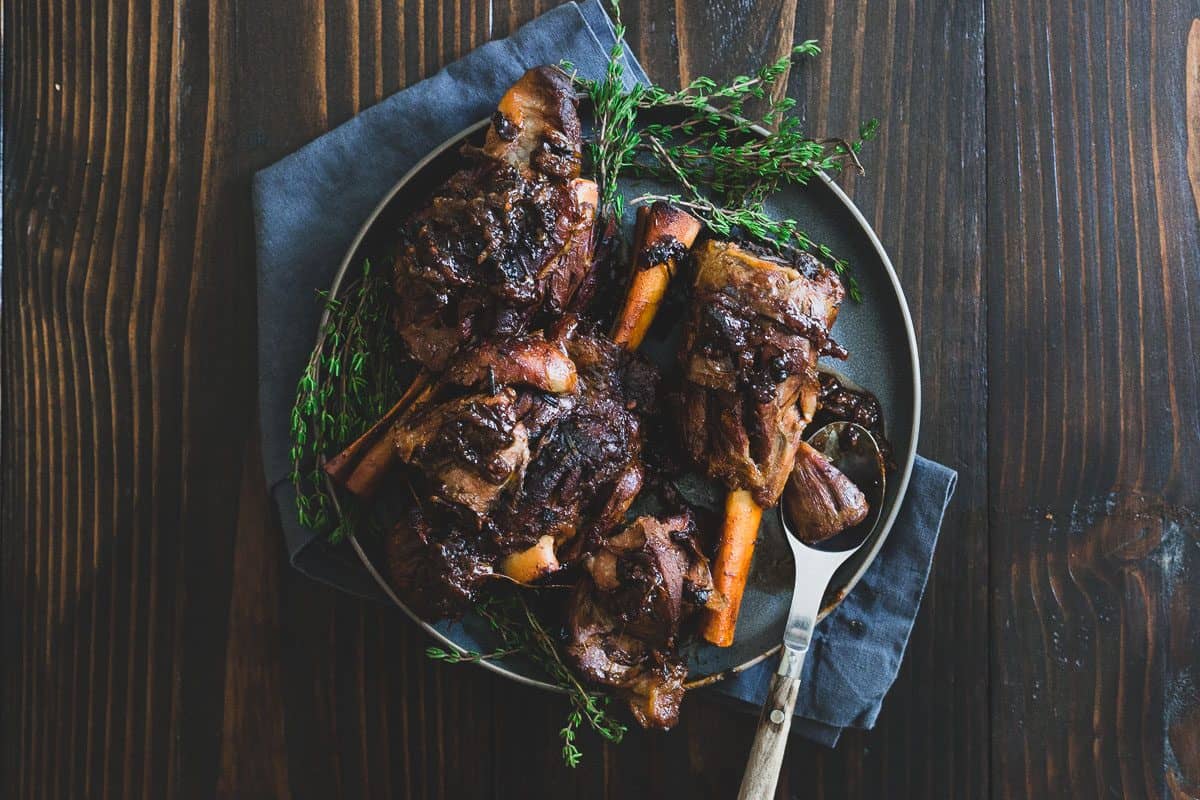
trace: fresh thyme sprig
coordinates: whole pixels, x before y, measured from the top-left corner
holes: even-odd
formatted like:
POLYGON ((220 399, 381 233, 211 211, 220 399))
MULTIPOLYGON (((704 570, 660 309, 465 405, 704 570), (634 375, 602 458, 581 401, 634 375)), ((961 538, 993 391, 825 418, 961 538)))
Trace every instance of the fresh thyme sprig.
POLYGON ((566 764, 574 768, 582 761, 582 753, 576 743, 577 732, 585 723, 603 738, 618 744, 628 730, 626 726, 610 716, 607 709, 609 696, 586 690, 572 670, 564 662, 554 639, 519 591, 502 596, 488 596, 476 604, 476 611, 501 638, 502 647, 489 654, 453 654, 433 646, 425 651, 429 657, 449 663, 475 662, 519 651, 538 665, 554 683, 567 691, 571 710, 560 733, 563 743, 562 754, 566 764))
MULTIPOLYGON (((789 54, 749 75, 738 76, 724 84, 700 76, 676 92, 656 86, 625 86, 624 32, 618 1, 611 2, 616 38, 604 78, 595 81, 574 77, 577 84, 594 104, 595 132, 588 150, 600 191, 604 213, 621 216, 624 203, 617 187, 622 173, 657 177, 682 186, 675 202, 688 208, 719 235, 743 235, 778 249, 799 248, 826 258, 845 279, 852 299, 861 300, 861 293, 854 279, 847 275, 847 263, 804 233, 795 220, 771 220, 764 202, 784 184, 805 185, 819 171, 836 174, 848 164, 861 171, 859 156, 863 143, 874 137, 879 127, 876 120, 863 124, 855 140, 835 138, 812 139, 804 134, 800 119, 790 113, 796 104, 791 98, 768 99, 795 59, 819 55, 821 49, 813 39, 795 46, 789 54), (673 108, 684 117, 670 124, 656 121, 653 112, 673 108), (764 111, 752 113, 750 107, 766 102, 764 111)), ((633 202, 651 202, 668 196, 646 195, 633 202)))
POLYGON ((401 393, 396 357, 397 343, 387 320, 387 279, 374 270, 368 259, 357 276, 342 288, 336 299, 321 291, 329 315, 298 384, 290 421, 292 441, 290 456, 293 468, 291 478, 297 491, 297 511, 301 525, 326 533, 334 543, 352 531, 364 515, 345 498, 339 510, 328 491, 319 460, 360 435, 384 413, 401 393))
POLYGON ((428 658, 442 661, 448 664, 473 663, 477 664, 486 661, 501 658, 519 652, 518 648, 500 648, 488 653, 481 653, 473 651, 452 651, 434 646, 426 647, 425 653, 428 658))
POLYGON ((597 182, 601 189, 601 208, 619 218, 623 210, 623 201, 618 188, 618 176, 632 161, 641 139, 636 127, 637 110, 647 89, 638 83, 627 89, 625 85, 625 62, 624 39, 626 29, 621 19, 619 3, 615 0, 611 3, 615 39, 609 55, 605 76, 601 81, 590 81, 576 77, 574 81, 585 90, 593 102, 596 135, 588 141, 587 148, 597 182))

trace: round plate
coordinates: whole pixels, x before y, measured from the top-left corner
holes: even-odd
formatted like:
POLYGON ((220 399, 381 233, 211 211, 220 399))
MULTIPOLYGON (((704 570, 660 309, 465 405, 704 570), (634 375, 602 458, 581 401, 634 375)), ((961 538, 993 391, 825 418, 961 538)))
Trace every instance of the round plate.
MULTIPOLYGON (((823 617, 852 589, 875 558, 896 517, 910 477, 916 446, 920 405, 919 373, 915 336, 904 294, 886 252, 862 214, 832 179, 823 174, 806 187, 785 187, 767 205, 774 216, 800 219, 806 232, 849 261, 864 296, 863 303, 844 302, 834 333, 851 354, 847 362, 837 362, 836 372, 873 391, 881 402, 898 469, 888 482, 882 520, 869 542, 838 570, 825 597, 823 617)), ((792 559, 775 511, 766 512, 741 608, 734 645, 725 649, 698 642, 684 648, 690 668, 689 687, 705 685, 758 663, 779 649, 793 588, 792 559)), ((400 220, 413 211, 462 164, 457 149, 468 140, 480 143, 488 121, 484 119, 443 143, 405 174, 365 221, 338 270, 330 290, 334 298, 350 265, 385 252, 400 220)), ((488 653, 500 643, 484 621, 472 613, 460 620, 431 622, 421 619, 403 604, 375 565, 384 563, 376 543, 351 536, 351 544, 369 572, 393 601, 431 635, 450 648, 488 653)), ((479 662, 485 667, 516 681, 555 691, 562 689, 542 680, 535 665, 516 657, 479 662)), ((694 487, 680 486, 688 500, 700 505, 720 504, 720 499, 699 480, 694 487)), ((669 186, 643 181, 629 181, 622 191, 628 199, 649 191, 672 193, 669 186)), ((642 349, 653 359, 671 357, 674 351, 665 341, 647 340, 642 349)), ((625 221, 627 233, 632 229, 632 208, 625 221)))

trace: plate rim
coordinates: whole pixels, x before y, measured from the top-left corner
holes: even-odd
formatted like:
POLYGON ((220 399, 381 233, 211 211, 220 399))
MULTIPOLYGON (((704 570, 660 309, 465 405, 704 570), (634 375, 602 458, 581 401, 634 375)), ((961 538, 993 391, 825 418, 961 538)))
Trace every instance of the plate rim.
MULTIPOLYGON (((821 609, 818 621, 828 615, 855 587, 875 561, 882 546, 890 534, 906 495, 913 468, 919 436, 922 400, 919 357, 914 326, 907 299, 889 255, 874 230, 861 211, 838 184, 826 172, 818 170, 817 174, 865 233, 881 262, 898 301, 904 326, 912 374, 912 433, 899 478, 896 501, 866 557, 847 582, 836 601, 821 609)), ((486 127, 491 120, 484 118, 460 130, 432 149, 401 176, 370 212, 349 244, 329 288, 329 296, 335 297, 360 246, 378 218, 404 187, 433 161, 455 145, 486 127)), ((412 610, 399 598, 368 556, 352 531, 346 538, 364 567, 387 596, 413 621, 438 642, 461 654, 467 651, 412 610)), ((684 687, 690 689, 713 684, 762 662, 780 649, 780 643, 740 664, 690 681, 684 687)), ((562 687, 520 673, 488 660, 479 660, 478 665, 515 682, 559 693, 567 692, 562 687)), ((324 309, 318 325, 318 337, 327 323, 329 311, 324 309)), ((752 125, 751 129, 764 137, 769 133, 762 126, 752 125)), ((329 484, 338 512, 337 495, 329 484)))

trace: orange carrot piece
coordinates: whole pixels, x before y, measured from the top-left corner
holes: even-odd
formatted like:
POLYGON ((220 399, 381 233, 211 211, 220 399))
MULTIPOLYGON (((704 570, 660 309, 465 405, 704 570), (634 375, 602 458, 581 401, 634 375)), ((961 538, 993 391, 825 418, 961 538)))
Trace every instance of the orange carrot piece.
POLYGON ((741 601, 748 577, 762 515, 762 511, 749 491, 738 489, 730 492, 726 500, 725 520, 712 571, 714 587, 726 600, 725 606, 714 610, 707 610, 702 632, 705 639, 716 646, 725 647, 732 645, 741 601))
POLYGON ((414 414, 426 404, 439 390, 437 384, 425 387, 387 427, 361 458, 342 484, 346 489, 360 498, 367 499, 374 495, 387 472, 396 462, 398 457, 392 433, 395 427, 408 415, 414 414))
POLYGON ((365 453, 374 447, 380 438, 402 414, 417 395, 424 391, 430 381, 430 374, 423 369, 414 379, 410 386, 388 412, 357 439, 324 464, 324 470, 334 481, 344 485, 363 457, 365 453))
POLYGON ((632 280, 622 309, 613 328, 613 341, 629 350, 635 350, 639 347, 656 315, 676 266, 676 258, 666 246, 675 240, 685 248, 690 248, 702 228, 701 223, 689 214, 664 202, 657 202, 651 206, 639 208, 634 247, 632 280), (662 248, 661 260, 651 261, 657 248, 662 248))

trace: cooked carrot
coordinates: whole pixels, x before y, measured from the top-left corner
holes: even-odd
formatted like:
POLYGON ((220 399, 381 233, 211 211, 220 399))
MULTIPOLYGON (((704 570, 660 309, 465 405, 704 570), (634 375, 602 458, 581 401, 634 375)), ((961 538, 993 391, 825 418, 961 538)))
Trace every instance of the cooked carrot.
POLYGON ((762 511, 749 491, 738 489, 730 492, 726 500, 725 520, 713 567, 713 586, 726 600, 725 606, 716 610, 707 610, 702 633, 705 639, 714 645, 725 647, 732 645, 741 601, 747 580, 761 520, 762 511))
POLYGON ((425 402, 433 392, 428 371, 422 371, 395 405, 366 432, 340 453, 323 466, 329 477, 357 496, 366 498, 373 494, 387 470, 396 460, 395 448, 390 434, 394 424, 406 414, 425 402))
POLYGON ((622 309, 613 328, 612 340, 630 350, 636 350, 644 338, 658 310, 675 269, 680 246, 685 249, 691 247, 701 228, 701 223, 686 212, 660 201, 649 207, 638 208, 637 227, 635 232, 632 280, 622 309))

